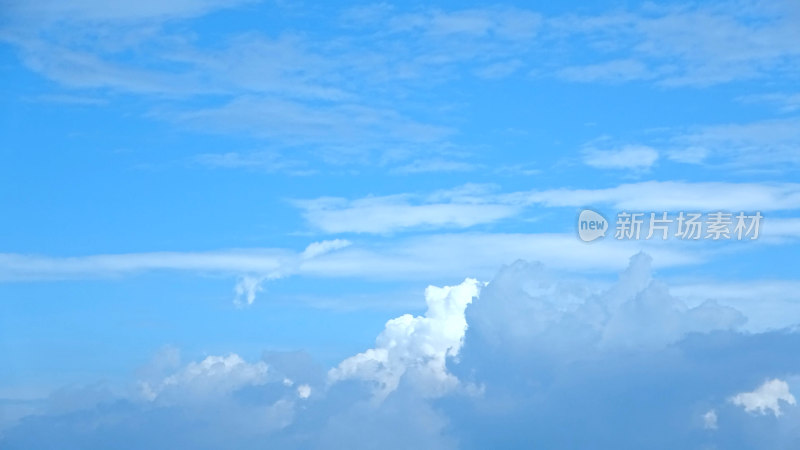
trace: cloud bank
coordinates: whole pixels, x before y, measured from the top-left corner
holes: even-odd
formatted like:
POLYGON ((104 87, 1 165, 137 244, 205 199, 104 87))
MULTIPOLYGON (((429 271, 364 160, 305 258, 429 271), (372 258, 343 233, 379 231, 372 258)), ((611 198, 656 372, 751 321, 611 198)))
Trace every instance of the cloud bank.
POLYGON ((268 352, 252 363, 234 353, 182 364, 177 353, 168 350, 142 371, 133 389, 97 385, 53 393, 36 412, 4 426, 0 441, 8 449, 69 448, 264 448, 486 448, 490 445, 503 447, 614 448, 661 448, 785 448, 800 438, 794 423, 800 417, 791 390, 798 385, 800 366, 791 356, 800 343, 800 336, 792 329, 755 333, 741 331, 747 319, 740 311, 709 301, 690 307, 653 274, 651 256, 635 254, 615 284, 601 289, 583 279, 561 275, 542 264, 518 261, 501 269, 486 285, 470 278, 457 285, 426 289, 427 310, 420 316, 404 315, 388 321, 372 348, 347 358, 327 371, 303 352, 268 352))

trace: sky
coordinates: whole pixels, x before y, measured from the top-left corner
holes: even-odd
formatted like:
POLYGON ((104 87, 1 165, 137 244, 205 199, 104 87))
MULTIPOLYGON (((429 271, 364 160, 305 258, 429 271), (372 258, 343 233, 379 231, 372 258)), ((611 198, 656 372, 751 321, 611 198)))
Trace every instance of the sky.
POLYGON ((800 7, 793 1, 408 2, 402 3, 205 0, 114 2, 95 0, 0 1, 0 211, 0 449, 432 448, 780 449, 800 446, 800 360, 800 271, 800 7), (683 233, 692 214, 701 227, 695 239, 683 233), (625 234, 625 218, 639 220, 641 235, 625 234), (585 217, 598 221, 600 232, 580 227, 585 217), (726 232, 713 233, 715 216, 726 232))

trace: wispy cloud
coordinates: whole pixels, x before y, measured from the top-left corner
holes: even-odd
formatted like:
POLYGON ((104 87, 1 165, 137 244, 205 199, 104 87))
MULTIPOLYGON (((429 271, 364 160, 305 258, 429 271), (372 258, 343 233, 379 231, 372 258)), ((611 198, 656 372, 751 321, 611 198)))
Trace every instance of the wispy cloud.
POLYGON ((520 205, 499 201, 491 196, 464 194, 459 190, 438 192, 427 196, 405 194, 364 198, 352 200, 326 197, 295 202, 303 211, 303 215, 313 227, 328 233, 354 232, 359 233, 386 233, 417 228, 467 228, 475 225, 489 223, 517 215, 520 210, 520 205))
POLYGON ((800 110, 800 93, 786 92, 788 93, 774 93, 747 95, 739 97, 738 100, 743 103, 762 103, 778 107, 781 112, 790 113, 800 110))
POLYGON ((456 278, 467 274, 485 278, 502 265, 519 258, 550 261, 553 267, 571 270, 615 271, 625 266, 630 255, 642 248, 647 248, 663 266, 697 264, 709 256, 696 249, 692 251, 644 242, 600 242, 595 245, 585 245, 572 234, 455 233, 418 236, 384 242, 370 242, 352 243, 342 240, 325 241, 300 253, 285 249, 236 250, 199 253, 173 252, 96 255, 73 257, 57 257, 10 254, 0 255, 0 281, 91 279, 130 276, 151 271, 169 270, 221 275, 238 278, 236 293, 241 304, 250 303, 264 282, 289 276, 386 280, 423 280, 456 278))
POLYGON ((619 149, 607 150, 603 150, 592 148, 584 149, 583 154, 583 159, 584 163, 590 166, 603 169, 614 169, 645 170, 650 168, 655 164, 659 157, 658 152, 653 148, 646 146, 627 145, 619 149))
MULTIPOLYGON (((148 1, 126 6, 109 6, 93 0, 83 0, 66 4, 54 1, 9 5, 9 27, 0 37, 18 48, 23 62, 32 70, 70 90, 136 94, 150 100, 144 114, 198 131, 252 136, 288 153, 303 145, 313 149, 307 156, 331 164, 381 165, 388 153, 405 154, 386 168, 397 173, 470 170, 470 163, 448 160, 442 151, 458 134, 453 122, 434 111, 446 107, 427 96, 431 88, 470 74, 484 79, 510 77, 529 72, 575 82, 623 82, 639 80, 671 86, 715 84, 754 78, 786 79, 795 76, 800 52, 793 43, 800 39, 789 4, 744 3, 728 9, 729 4, 664 6, 649 5, 620 11, 579 15, 548 15, 522 8, 500 7, 458 9, 422 8, 408 13, 388 5, 356 8, 334 18, 329 36, 289 24, 274 35, 246 29, 231 31, 210 46, 161 23, 195 17, 227 7, 240 12, 249 7, 249 1, 186 0, 165 6, 148 1), (598 56, 588 61, 563 55, 584 55, 588 52, 598 56), (416 100, 424 99, 426 108, 421 111, 416 100)), ((684 162, 712 161, 715 157, 736 159, 739 165, 749 165, 756 159, 747 156, 754 146, 769 147, 759 158, 772 164, 797 163, 792 120, 741 130, 736 128, 688 130, 663 150, 672 160, 684 162), (706 148, 709 154, 686 153, 685 147, 706 148)))
POLYGON ((397 167, 391 171, 395 173, 412 174, 439 172, 466 172, 476 170, 481 167, 476 164, 463 161, 440 159, 418 159, 397 167))
MULTIPOLYGON (((326 233, 388 233, 419 228, 439 229, 444 228, 461 229, 518 217, 528 208, 539 207, 581 208, 588 205, 609 206, 623 210, 648 211, 676 211, 680 210, 703 211, 727 210, 732 211, 784 211, 800 209, 800 183, 757 183, 658 181, 647 181, 596 189, 555 189, 501 193, 481 185, 466 185, 459 189, 437 191, 426 195, 405 193, 385 196, 371 196, 353 199, 326 197, 294 201, 311 227, 326 233)), ((776 222, 776 229, 771 231, 776 236, 792 236, 791 223, 776 222)))
POLYGON ((246 133, 269 140, 289 145, 313 144, 327 148, 335 148, 351 144, 354 153, 360 154, 356 147, 373 147, 378 143, 382 147, 391 147, 391 144, 403 143, 416 144, 438 142, 452 132, 448 128, 418 122, 403 116, 392 110, 380 109, 354 104, 313 105, 267 97, 241 97, 220 106, 195 109, 191 111, 163 112, 154 115, 198 129, 228 133, 246 133))
POLYGON ((233 169, 249 169, 269 173, 278 172, 287 173, 291 175, 310 175, 316 172, 314 169, 309 168, 307 162, 300 160, 293 160, 287 159, 277 152, 259 151, 251 152, 205 153, 195 156, 191 160, 195 163, 212 168, 233 169))
POLYGON ((711 85, 738 80, 768 77, 772 74, 795 74, 800 51, 793 43, 800 39, 800 32, 795 25, 797 14, 788 1, 768 5, 754 2, 736 3, 723 2, 711 4, 690 4, 663 6, 647 5, 637 10, 593 15, 575 15, 555 18, 549 23, 571 47, 590 47, 600 55, 608 55, 606 60, 594 64, 557 70, 557 75, 576 81, 609 81, 652 80, 664 86, 711 85), (628 55, 623 59, 618 55, 628 55))
POLYGON ((733 123, 693 127, 683 132, 677 131, 672 139, 675 145, 690 149, 701 149, 706 153, 697 160, 706 161, 711 160, 715 164, 741 169, 758 169, 783 170, 800 167, 800 118, 792 118, 768 120, 745 123, 733 123))
POLYGON ((44 0, 36 2, 4 2, 4 9, 8 8, 7 12, 15 15, 42 20, 61 21, 125 21, 158 20, 199 16, 214 10, 239 6, 248 3, 253 3, 255 0, 184 0, 172 2, 163 2, 148 0, 126 3, 111 3, 98 0, 80 0, 68 2, 63 2, 56 0, 44 0))
POLYGON ((560 77, 569 81, 582 82, 606 82, 613 83, 626 82, 634 80, 644 80, 656 77, 643 62, 629 59, 621 59, 595 64, 579 66, 569 66, 558 70, 556 74, 560 77))
POLYGON ((235 303, 240 306, 252 304, 264 281, 272 280, 296 274, 301 270, 302 263, 349 246, 350 241, 336 239, 312 243, 301 253, 285 249, 257 249, 204 252, 163 252, 95 255, 72 257, 55 257, 15 254, 0 254, 0 281, 64 280, 77 279, 90 279, 128 276, 139 273, 166 270, 238 276, 238 281, 234 290, 236 294, 235 303))
POLYGON ((607 161, 609 166, 613 164, 624 165, 626 161, 633 165, 646 165, 650 160, 654 163, 660 153, 669 160, 677 163, 699 165, 707 168, 732 170, 739 172, 757 171, 779 173, 795 171, 800 167, 800 117, 785 117, 783 118, 740 122, 701 124, 679 127, 669 127, 656 130, 649 130, 636 142, 631 144, 617 143, 621 150, 614 150, 619 158, 602 158, 603 154, 594 148, 611 139, 605 137, 588 142, 583 154, 584 161, 592 165, 599 165, 607 161))
POLYGON ((713 210, 734 210, 755 211, 790 210, 800 208, 800 184, 792 183, 748 183, 714 182, 649 181, 638 183, 622 184, 616 187, 601 189, 559 189, 531 192, 526 201, 552 206, 564 206, 579 207, 589 204, 610 205, 618 209, 639 210, 655 210, 672 211, 685 209, 702 211, 713 210))

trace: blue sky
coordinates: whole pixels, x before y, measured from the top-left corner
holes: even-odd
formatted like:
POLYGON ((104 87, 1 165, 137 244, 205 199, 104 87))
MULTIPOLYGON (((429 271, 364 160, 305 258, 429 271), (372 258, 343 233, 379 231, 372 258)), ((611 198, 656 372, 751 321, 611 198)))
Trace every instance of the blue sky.
POLYGON ((0 272, 0 444, 8 448, 196 448, 684 448, 790 448, 800 440, 795 396, 800 390, 796 327, 800 318, 800 280, 796 266, 800 234, 800 8, 790 1, 540 3, 305 3, 238 0, 141 1, 123 5, 93 0, 23 2, 0 0, 0 73, 4 81, 1 107, 0 272), (583 208, 599 212, 614 226, 618 212, 762 214, 758 239, 678 239, 616 240, 612 234, 588 244, 577 238, 577 217, 583 208))

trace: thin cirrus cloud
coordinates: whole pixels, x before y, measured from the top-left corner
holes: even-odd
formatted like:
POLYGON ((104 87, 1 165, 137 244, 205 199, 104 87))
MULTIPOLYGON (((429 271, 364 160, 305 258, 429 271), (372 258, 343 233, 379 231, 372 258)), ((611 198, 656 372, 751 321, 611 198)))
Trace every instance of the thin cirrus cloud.
POLYGON ((602 150, 591 148, 583 151, 583 159, 584 163, 595 168, 606 169, 614 169, 645 170, 650 169, 657 161, 660 153, 651 147, 638 145, 629 145, 619 149, 609 150, 602 150))
MULTIPOLYGON (((588 205, 603 205, 626 210, 651 211, 674 211, 678 210, 707 211, 727 210, 732 211, 784 211, 800 209, 800 185, 793 183, 742 183, 718 182, 647 181, 600 189, 557 189, 503 193, 495 193, 488 189, 478 190, 467 195, 457 195, 458 190, 444 191, 426 196, 408 194, 368 197, 353 200, 325 197, 294 202, 310 225, 323 233, 389 233, 420 228, 443 228, 460 229, 493 223, 518 216, 530 207, 584 207, 588 205)), ((775 236, 796 234, 789 219, 780 219, 771 233, 775 236)))
POLYGON ((309 167, 307 163, 300 159, 291 159, 285 158, 277 152, 261 151, 256 151, 252 152, 203 153, 191 158, 191 162, 206 167, 220 169, 243 169, 267 173, 281 172, 286 174, 302 176, 315 174, 317 171, 309 167))
POLYGON ((244 133, 286 145, 312 145, 324 149, 342 149, 346 146, 352 147, 348 152, 358 156, 368 152, 354 150, 360 147, 366 148, 406 144, 410 146, 428 145, 443 141, 453 132, 448 127, 430 124, 411 119, 391 109, 376 108, 354 103, 321 106, 272 97, 252 96, 242 96, 222 105, 195 109, 191 111, 160 111, 152 113, 154 117, 165 119, 190 128, 223 133, 244 133))
POLYGON ((0 282, 93 279, 113 277, 128 277, 152 271, 176 271, 211 274, 235 278, 233 302, 236 307, 247 307, 254 303, 264 284, 272 280, 293 276, 323 279, 351 279, 406 282, 412 281, 426 283, 432 280, 450 280, 469 275, 486 279, 500 266, 514 259, 548 260, 554 268, 570 271, 579 270, 607 273, 622 269, 632 253, 645 248, 658 258, 659 267, 673 267, 699 264, 712 256, 705 252, 630 242, 600 242, 595 245, 586 245, 570 234, 514 234, 458 233, 420 236, 397 240, 390 243, 362 243, 357 245, 344 240, 323 241, 309 245, 304 252, 298 253, 283 249, 197 253, 155 253, 104 255, 64 258, 10 254, 0 255, 0 282))
POLYGON ((796 111, 800 109, 800 93, 792 92, 785 92, 783 93, 774 93, 747 95, 739 97, 737 100, 743 103, 751 104, 754 103, 761 103, 771 105, 776 107, 782 112, 788 113, 796 111))
POLYGON ((769 5, 752 2, 749 8, 724 8, 725 4, 691 4, 663 6, 647 5, 638 10, 593 15, 577 15, 555 18, 551 25, 589 47, 594 47, 599 55, 609 54, 606 62, 555 70, 556 75, 572 81, 650 81, 669 87, 692 85, 705 86, 738 80, 759 78, 778 69, 794 73, 800 50, 793 44, 800 36, 795 23, 797 12, 790 2, 777 2, 769 5), (615 57, 622 50, 627 50, 631 56, 623 61, 615 57))
POLYGON ((558 189, 530 192, 525 201, 556 207, 578 207, 589 204, 602 204, 621 209, 670 211, 683 209, 702 211, 716 210, 745 211, 786 211, 800 208, 800 184, 792 183, 749 183, 715 182, 651 181, 626 184, 604 189, 558 189))
MULTIPOLYGON (((354 99, 342 76, 359 79, 372 88, 380 80, 447 79, 446 73, 467 63, 479 74, 489 72, 491 76, 510 76, 521 66, 542 66, 568 81, 651 80, 664 84, 712 84, 763 76, 767 69, 792 68, 800 53, 792 44, 799 37, 788 2, 770 6, 755 3, 736 15, 718 7, 687 4, 683 7, 644 7, 624 12, 553 16, 518 8, 480 8, 447 11, 433 8, 413 13, 399 13, 390 8, 354 9, 338 18, 340 38, 351 46, 333 46, 310 35, 306 40, 295 38, 269 39, 249 34, 247 39, 232 37, 222 51, 214 49, 211 59, 203 49, 158 33, 143 34, 137 39, 105 39, 132 47, 151 46, 144 61, 131 61, 128 66, 111 64, 115 55, 102 46, 94 49, 62 45, 29 36, 24 25, 34 19, 70 16, 73 22, 94 24, 114 23, 116 32, 128 37, 129 30, 119 24, 120 18, 157 20, 197 16, 217 9, 241 7, 251 2, 185 1, 164 5, 149 1, 122 6, 86 0, 68 5, 53 1, 17 5, 9 10, 12 23, 18 24, 10 40, 26 50, 29 65, 43 75, 82 87, 109 86, 146 93, 170 76, 169 90, 175 91, 188 81, 156 69, 147 73, 154 85, 131 82, 143 79, 143 70, 172 62, 182 62, 198 93, 205 93, 201 80, 224 81, 213 85, 234 94, 257 92, 298 93, 331 100, 354 99), (608 52, 609 60, 583 66, 562 66, 560 58, 550 54, 545 43, 560 42, 559 49, 581 53, 587 49, 598 50, 598 42, 616 42, 615 46, 599 46, 600 54, 608 52), (85 64, 72 64, 64 56, 87 58, 95 58, 85 64), (632 58, 622 59, 614 56, 620 49, 631 49, 632 58), (358 64, 342 64, 343 59, 358 64), (93 75, 81 81, 80 75, 93 75)), ((91 26, 67 30, 80 36, 91 26)), ((65 24, 52 24, 54 30, 65 24)))
POLYGON ((385 233, 418 227, 439 228, 467 228, 475 225, 489 223, 514 216, 519 212, 519 208, 513 204, 489 203, 478 204, 462 203, 409 204, 407 196, 389 196, 387 197, 366 198, 353 201, 325 198, 297 203, 304 211, 303 216, 314 226, 327 233, 385 233))
POLYGON ((68 2, 62 2, 55 0, 46 0, 38 2, 5 2, 4 8, 8 7, 11 13, 19 16, 62 21, 66 20, 77 21, 120 21, 143 20, 161 20, 173 18, 186 18, 199 16, 218 9, 235 7, 248 3, 254 3, 254 0, 184 0, 172 2, 162 2, 150 0, 126 3, 112 3, 95 0, 80 0, 68 2))
POLYGON ((800 146, 800 120, 796 117, 782 118, 756 121, 708 124, 666 129, 656 134, 652 146, 642 145, 629 145, 613 150, 598 150, 590 147, 583 151, 583 161, 588 165, 601 168, 623 168, 644 170, 649 168, 659 159, 659 153, 654 147, 662 148, 665 156, 672 161, 685 164, 701 165, 721 169, 732 169, 738 172, 756 171, 784 172, 798 169, 800 165, 800 154, 797 150, 800 146))
POLYGON ((800 167, 800 119, 792 117, 743 123, 734 123, 700 126, 676 134, 672 139, 674 144, 683 148, 700 149, 705 153, 696 157, 698 163, 710 158, 717 158, 724 163, 741 169, 758 168, 780 169, 800 167))
MULTIPOLYGON (((606 270, 618 269, 629 253, 648 245, 660 263, 668 265, 696 264, 710 257, 697 249, 689 252, 682 248, 649 243, 608 241, 589 246, 583 245, 571 234, 471 232, 408 236, 391 242, 366 241, 355 244, 339 239, 311 245, 302 253, 284 249, 259 249, 185 253, 177 252, 95 255, 62 258, 4 253, 0 258, 4 280, 66 279, 123 276, 149 271, 170 270, 219 273, 240 277, 237 289, 241 304, 252 303, 263 281, 291 275, 405 280, 487 274, 513 255, 533 260, 549 259, 555 267, 570 269, 606 270)), ((800 186, 793 184, 643 182, 596 190, 561 189, 496 195, 473 186, 429 195, 418 205, 411 203, 409 196, 390 196, 351 202, 342 199, 318 201, 298 205, 317 214, 305 216, 320 230, 333 234, 346 232, 381 233, 420 227, 465 229, 480 223, 487 224, 515 217, 524 207, 579 207, 594 204, 629 210, 677 210, 788 211, 800 208, 800 186)), ((775 218, 765 221, 762 232, 766 244, 797 238, 796 218, 775 218)))
MULTIPOLYGON (((734 14, 724 7, 693 4, 665 7, 649 5, 624 11, 577 15, 548 15, 521 8, 497 7, 450 10, 430 8, 406 14, 386 5, 354 9, 333 19, 335 39, 289 28, 277 38, 246 29, 224 36, 213 49, 153 25, 165 19, 180 20, 227 8, 250 8, 248 1, 187 0, 164 6, 151 1, 122 6, 84 0, 67 5, 52 1, 14 5, 9 11, 11 27, 0 38, 18 48, 25 66, 71 90, 95 89, 136 94, 153 100, 145 115, 196 131, 251 136, 284 149, 314 146, 313 159, 336 164, 381 164, 388 148, 403 148, 409 155, 389 169, 395 173, 452 172, 475 170, 472 164, 439 158, 421 159, 420 155, 447 146, 456 134, 451 121, 419 115, 413 105, 422 80, 426 85, 442 83, 470 72, 488 78, 508 77, 522 71, 548 74, 569 82, 645 82, 671 86, 710 85, 755 78, 793 76, 800 54, 793 42, 800 41, 791 4, 780 2, 770 5, 754 3, 734 14), (601 59, 581 66, 563 64, 562 52, 583 54, 589 49, 601 59), (31 24, 43 20, 51 34, 33 34, 31 24), (215 104, 193 102, 210 94, 216 96, 215 104), (127 26, 145 21, 151 27, 127 26), (72 19, 47 22, 68 14, 72 19), (558 56, 548 49, 560 48, 558 56)), ((672 160, 684 163, 731 163, 741 168, 797 164, 797 119, 780 122, 713 126, 676 132, 664 154, 672 160), (768 149, 754 157, 753 148, 768 149)), ((594 150, 584 153, 584 161, 593 167, 644 170, 654 165, 658 158, 653 149, 629 147, 601 154, 594 150)), ((289 167, 281 169, 299 175, 307 172, 289 167)))
POLYGON ((266 250, 207 252, 159 252, 124 254, 112 254, 57 258, 53 257, 15 254, 0 254, 0 264, 3 268, 2 279, 7 280, 66 279, 78 279, 88 277, 111 277, 155 270, 187 270, 201 272, 229 272, 233 273, 257 271, 261 273, 273 273, 278 274, 292 256, 288 251, 266 250))
MULTIPOLYGON (((619 12, 573 15, 547 15, 521 8, 480 8, 456 10, 427 9, 412 13, 402 13, 390 7, 353 8, 338 18, 343 34, 362 42, 361 53, 350 52, 360 61, 371 61, 371 66, 357 65, 381 76, 420 76, 435 65, 471 62, 483 69, 514 61, 515 66, 541 61, 542 54, 549 55, 542 43, 564 41, 567 49, 577 52, 589 48, 609 55, 608 60, 582 66, 567 66, 554 68, 555 75, 571 81, 650 80, 666 85, 712 84, 762 76, 769 69, 789 69, 800 54, 793 44, 799 35, 792 21, 796 14, 787 1, 769 5, 754 3, 733 13, 716 5, 647 6, 619 12), (394 64, 380 57, 390 47, 403 64, 394 64), (632 50, 632 57, 622 60, 617 55, 622 48, 632 50), (602 46, 597 42, 616 43, 602 46)), ((64 17, 68 12, 73 21, 158 20, 198 16, 218 9, 240 7, 250 2, 193 1, 189 0, 163 5, 151 1, 139 2, 135 5, 107 5, 102 2, 84 0, 67 5, 52 1, 13 7, 10 15, 18 20, 64 17)), ((514 70, 492 70, 493 74, 510 75, 514 70)))
POLYGON ((292 274, 304 259, 312 259, 349 246, 349 241, 338 239, 311 243, 303 252, 299 253, 284 249, 254 249, 202 252, 160 252, 94 255, 71 257, 55 257, 15 254, 0 254, 1 280, 5 281, 47 279, 73 279, 121 276, 150 271, 165 270, 182 270, 186 271, 235 274, 240 273, 257 273, 269 278, 277 278, 292 274))
POLYGON ((622 60, 614 60, 602 63, 582 66, 571 66, 565 67, 557 71, 557 76, 569 81, 580 82, 598 82, 619 83, 652 78, 656 75, 650 73, 650 69, 643 62, 629 59, 622 60))

